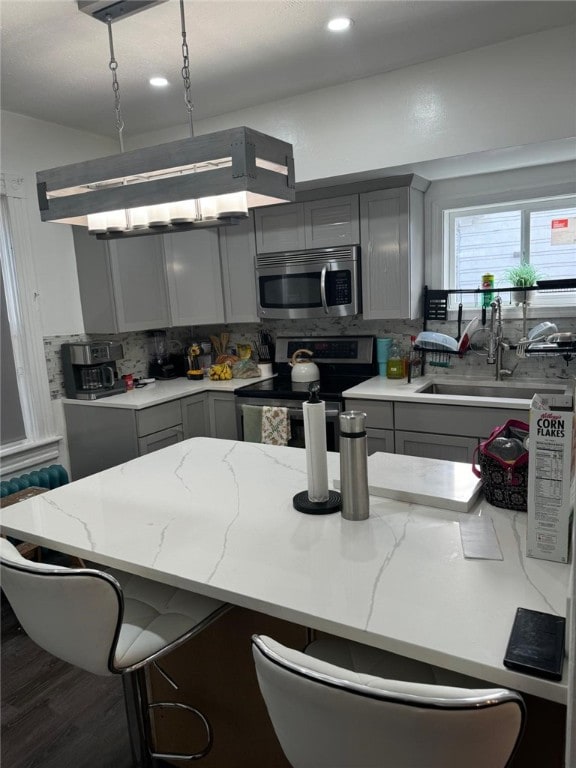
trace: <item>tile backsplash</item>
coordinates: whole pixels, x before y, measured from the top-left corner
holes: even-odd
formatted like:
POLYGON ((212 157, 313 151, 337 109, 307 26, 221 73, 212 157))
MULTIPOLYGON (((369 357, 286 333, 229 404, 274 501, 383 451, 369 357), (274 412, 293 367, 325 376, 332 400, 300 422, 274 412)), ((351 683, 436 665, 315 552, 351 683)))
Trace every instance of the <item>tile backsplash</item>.
MULTIPOLYGON (((365 321, 360 317, 350 318, 309 320, 305 321, 267 321, 263 324, 246 324, 222 326, 204 326, 193 328, 174 328, 166 329, 169 352, 179 353, 192 341, 208 340, 210 335, 217 335, 223 331, 230 332, 230 345, 233 349, 236 343, 253 343, 259 331, 265 329, 274 337, 285 335, 319 336, 324 335, 352 335, 391 336, 405 344, 409 344, 410 336, 416 336, 422 329, 422 321, 365 321)), ((118 364, 119 374, 131 373, 137 377, 146 376, 149 356, 150 332, 143 331, 113 335, 84 335, 44 337, 44 346, 52 400, 64 397, 63 378, 60 355, 60 344, 67 342, 108 339, 121 342, 123 346, 124 357, 118 364)), ((519 359, 514 352, 504 352, 503 366, 513 371, 513 378, 563 378, 576 376, 576 358, 567 363, 562 357, 519 359)), ((486 354, 470 352, 462 359, 454 356, 450 360, 451 368, 427 368, 426 373, 494 378, 494 366, 486 364, 486 354)), ((504 337, 512 343, 518 341, 522 334, 522 325, 520 320, 505 320, 504 325, 504 337)), ((458 325, 453 321, 436 321, 430 324, 430 329, 456 337, 458 325)), ((560 330, 576 332, 576 318, 563 318, 557 322, 560 330)), ((529 327, 539 322, 533 321, 529 327)))

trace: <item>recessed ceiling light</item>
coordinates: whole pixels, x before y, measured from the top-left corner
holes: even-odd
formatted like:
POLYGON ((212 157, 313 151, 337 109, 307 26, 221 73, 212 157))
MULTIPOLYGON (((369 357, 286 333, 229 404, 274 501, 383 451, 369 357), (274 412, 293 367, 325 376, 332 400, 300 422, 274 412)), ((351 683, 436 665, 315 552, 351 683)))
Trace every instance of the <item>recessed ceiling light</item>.
POLYGON ((149 81, 150 85, 154 86, 155 87, 164 87, 168 85, 168 81, 166 78, 162 77, 152 77, 149 81))
POLYGON ((339 17, 333 19, 329 21, 328 25, 328 29, 332 31, 343 31, 349 29, 353 23, 352 19, 345 17, 339 17))

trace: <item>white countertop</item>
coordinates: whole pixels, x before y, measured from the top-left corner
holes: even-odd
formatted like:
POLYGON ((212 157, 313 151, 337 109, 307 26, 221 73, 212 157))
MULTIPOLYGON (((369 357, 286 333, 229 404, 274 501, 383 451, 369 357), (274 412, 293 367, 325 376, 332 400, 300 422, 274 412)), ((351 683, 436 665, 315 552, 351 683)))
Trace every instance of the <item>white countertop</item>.
MULTIPOLYGON (((517 606, 565 615, 569 567, 559 564, 525 557, 526 514, 493 508, 482 500, 469 514, 372 497, 368 521, 346 522, 339 513, 321 516, 304 515, 292 509, 292 496, 307 488, 305 450, 196 437, 1 510, 4 532, 30 541, 321 630, 366 643, 565 704, 567 693, 566 678, 559 684, 508 670, 501 664, 517 606), (467 560, 463 557, 458 522, 472 514, 492 517, 504 560, 467 560)), ((328 454, 329 478, 339 475, 339 456, 328 454)))
MULTIPOLYGON (((485 397, 445 394, 418 393, 431 382, 440 382, 450 384, 487 385, 491 387, 529 387, 535 384, 534 380, 515 379, 497 383, 494 379, 467 378, 448 376, 435 377, 429 376, 416 378, 409 384, 407 379, 395 380, 380 376, 376 376, 342 393, 346 399, 368 399, 386 401, 432 403, 439 405, 470 405, 481 407, 529 410, 531 400, 505 397, 485 397)), ((547 389, 552 387, 562 391, 567 382, 546 380, 536 382, 547 389)))
POLYGON ((235 389, 270 378, 270 375, 247 379, 232 379, 224 381, 212 381, 206 377, 198 381, 192 381, 182 377, 169 380, 158 380, 154 383, 120 394, 93 400, 88 400, 64 398, 63 403, 73 405, 89 405, 99 407, 137 409, 145 408, 176 399, 208 391, 233 393, 235 389))

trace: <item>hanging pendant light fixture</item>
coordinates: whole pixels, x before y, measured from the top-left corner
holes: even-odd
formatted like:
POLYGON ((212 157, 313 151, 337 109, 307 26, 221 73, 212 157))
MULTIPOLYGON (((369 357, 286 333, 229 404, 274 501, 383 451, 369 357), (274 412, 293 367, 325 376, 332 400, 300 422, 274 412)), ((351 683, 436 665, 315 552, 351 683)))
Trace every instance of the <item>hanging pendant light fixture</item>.
POLYGON ((291 144, 246 127, 239 127, 194 137, 190 93, 190 77, 184 13, 184 0, 180 0, 183 62, 182 72, 192 137, 160 145, 124 152, 116 61, 114 55, 111 25, 117 16, 101 7, 94 16, 108 24, 117 129, 120 141, 121 154, 38 172, 36 176, 41 220, 85 226, 99 239, 122 238, 236 223, 247 216, 249 208, 293 201, 295 197, 293 152, 291 144))

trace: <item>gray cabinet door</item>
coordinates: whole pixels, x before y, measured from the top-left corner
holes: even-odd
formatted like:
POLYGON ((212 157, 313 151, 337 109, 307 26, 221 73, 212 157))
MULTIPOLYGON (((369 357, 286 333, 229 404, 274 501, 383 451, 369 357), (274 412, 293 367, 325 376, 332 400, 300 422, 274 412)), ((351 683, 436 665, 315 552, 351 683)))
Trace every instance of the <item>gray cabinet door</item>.
POLYGON ((208 394, 210 426, 210 436, 218 438, 236 440, 238 439, 238 430, 236 416, 236 403, 234 393, 222 393, 210 392, 208 394))
POLYGON ((175 444, 183 440, 183 433, 182 426, 176 426, 142 437, 138 439, 139 454, 140 456, 154 452, 175 444))
POLYGON ((359 219, 359 200, 358 195, 350 195, 337 198, 314 201, 304 202, 304 216, 306 248, 315 248, 357 244, 360 242, 359 219))
POLYGON ((106 242, 98 240, 83 227, 72 226, 80 296, 85 333, 115 333, 119 331, 113 287, 109 251, 106 242))
POLYGON ((85 331, 89 333, 116 333, 166 327, 170 324, 164 261, 160 236, 154 236, 114 241, 99 241, 82 228, 73 227, 73 233, 80 293, 85 331))
POLYGON ((72 404, 64 403, 69 457, 70 457, 71 479, 76 480, 131 460, 138 456, 138 442, 135 421, 135 412, 130 409, 122 409, 80 404, 72 404))
POLYGON ((255 244, 254 221, 252 216, 236 225, 220 228, 219 233, 224 302, 225 322, 232 323, 260 322, 257 312, 257 306, 255 264, 256 249, 255 244))
POLYGON ((257 208, 255 212, 255 228, 257 253, 263 253, 296 250, 301 250, 306 248, 304 230, 304 206, 300 203, 291 203, 271 207, 257 208))
POLYGON ((367 445, 368 455, 371 455, 376 452, 387 452, 394 453, 395 449, 394 430, 378 429, 366 428, 367 438, 367 445))
POLYGON ((196 437, 206 437, 210 436, 210 428, 208 408, 208 396, 204 393, 193 395, 182 399, 181 404, 184 439, 196 437))
POLYGON ((394 405, 392 402, 372 400, 354 399, 346 399, 346 410, 352 410, 364 412, 366 415, 366 426, 371 428, 380 429, 394 429, 394 405))
POLYGON ((360 194, 360 218, 362 257, 363 314, 365 319, 392 319, 417 317, 421 311, 420 301, 423 285, 423 251, 421 240, 417 235, 423 228, 410 221, 409 216, 421 218, 421 193, 407 188, 399 188, 360 194), (411 211, 411 201, 414 196, 414 206, 419 211, 411 211))
POLYGON ((474 451, 479 441, 475 438, 414 432, 395 431, 395 433, 395 445, 396 453, 427 458, 447 460, 472 464, 474 451))
POLYGON ((218 235, 215 230, 196 230, 167 235, 163 238, 165 252, 172 320, 173 326, 216 324, 224 322, 224 312, 218 235))
POLYGON ((113 290, 119 331, 133 331, 166 327, 170 324, 162 243, 161 236, 149 236, 108 242, 110 258, 113 290))

